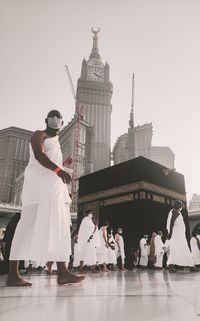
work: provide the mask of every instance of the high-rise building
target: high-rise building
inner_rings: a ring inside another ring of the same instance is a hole
[[[142,156],[151,159],[151,152],[152,132],[153,134],[152,128],[152,124],[150,123],[146,123],[146,124],[139,126],[134,127],[135,153],[135,157]],[[130,141],[133,135],[131,134],[130,136],[130,130],[126,133],[120,136],[117,140],[114,146],[113,151],[113,156],[114,164],[117,164],[132,159],[132,158],[129,151]]]
[[[151,159],[156,162],[161,164],[171,169],[173,169],[174,168],[175,156],[173,152],[169,147],[161,146],[152,146],[151,149]]]
[[[113,87],[110,81],[109,72],[109,67],[108,63],[103,64],[98,48],[98,34],[100,30],[96,31],[92,28],[93,36],[93,48],[88,60],[84,59],[82,63],[81,74],[77,84],[77,101],[82,105],[85,121],[94,127],[94,161],[93,172],[109,166],[110,164],[111,140],[111,112],[112,110],[111,99]]]
[[[147,123],[145,124],[136,126],[135,129],[135,147],[136,151],[135,155],[136,157],[141,156],[151,159],[151,146],[152,142],[153,130],[152,123]]]
[[[118,138],[113,148],[112,156],[114,164],[115,165],[126,161],[129,160],[128,143],[128,134],[126,133],[118,137]]]
[[[194,229],[196,230],[197,233],[197,230],[199,235],[200,229],[200,195],[196,194],[193,194],[191,199],[189,201],[188,213],[189,217],[190,230],[191,232],[191,234]]]
[[[9,203],[14,202],[14,197],[15,183],[16,179],[24,170],[27,165],[29,157],[29,143],[32,132],[28,130],[15,127],[11,127],[0,130],[0,202],[5,203]]]
[[[139,126],[134,127],[135,135],[135,157],[136,157],[141,156],[145,157],[165,166],[172,169],[174,166],[175,156],[172,150],[168,147],[156,146],[152,146],[152,140],[153,132],[152,123],[146,123],[146,124]],[[132,136],[129,129],[128,133],[122,134],[117,140],[114,146],[113,151],[113,158],[114,164],[117,164],[135,158],[130,156],[129,148],[130,144],[130,140]]]
[[[78,155],[76,155],[77,159],[77,178],[83,175],[91,173],[93,170],[93,161],[94,139],[94,128],[88,124],[83,120],[79,121],[78,136]],[[63,161],[69,158],[73,159],[75,155],[75,149],[76,139],[77,121],[75,116],[59,133],[59,139],[63,156]]]
[[[200,195],[196,194],[193,194],[192,197],[189,202],[189,209],[190,211],[195,210],[199,210],[200,212]]]

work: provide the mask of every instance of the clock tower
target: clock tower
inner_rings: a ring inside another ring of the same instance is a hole
[[[109,66],[106,62],[105,65],[101,60],[98,48],[98,38],[99,28],[97,31],[92,28],[93,38],[93,48],[88,60],[84,59],[82,63],[81,74],[77,84],[77,101],[82,106],[84,119],[86,122],[93,126],[94,130],[94,139],[93,162],[92,171],[96,171],[104,168],[110,166],[111,138],[111,115],[112,107],[111,102],[112,90],[113,88],[109,78]]]

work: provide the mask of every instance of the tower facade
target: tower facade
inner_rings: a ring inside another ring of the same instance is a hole
[[[94,141],[93,164],[93,172],[104,168],[110,166],[111,138],[111,113],[112,109],[111,100],[113,87],[109,77],[109,66],[106,62],[105,65],[101,60],[98,48],[98,34],[100,30],[96,31],[92,28],[93,36],[93,46],[92,51],[87,61],[84,59],[82,63],[81,74],[77,84],[77,100],[79,104],[81,104],[85,121],[94,127]]]

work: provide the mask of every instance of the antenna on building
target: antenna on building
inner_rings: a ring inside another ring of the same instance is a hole
[[[78,101],[76,96],[72,79],[67,65],[65,65],[65,70],[66,70],[71,89],[75,104],[75,118],[76,124],[75,122],[74,139],[74,145],[72,161],[72,167],[73,171],[72,178],[72,189],[71,187],[72,202],[73,212],[76,208],[77,202],[78,180],[78,163],[80,163],[81,162],[79,158],[80,140],[80,121],[84,119],[83,114],[83,107]],[[68,162],[69,157],[63,162],[67,164]]]
[[[134,93],[135,79],[134,74],[133,72],[132,81],[132,87],[131,104],[131,108],[129,124],[128,135],[128,147],[129,159],[131,159],[135,158],[135,136],[134,119]]]
[[[134,84],[135,86],[134,81],[134,74],[133,72],[132,81],[132,90],[131,105],[131,111],[130,115],[129,126],[134,128]]]

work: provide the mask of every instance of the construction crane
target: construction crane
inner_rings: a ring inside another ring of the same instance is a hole
[[[74,142],[73,157],[71,160],[69,156],[64,163],[69,164],[71,161],[73,170],[72,179],[72,186],[71,190],[72,200],[72,207],[76,208],[77,200],[77,193],[78,185],[77,187],[78,181],[78,163],[80,163],[79,155],[80,141],[80,121],[83,120],[83,107],[78,101],[76,97],[76,96],[72,79],[67,65],[65,65],[65,70],[66,70],[71,89],[75,104],[75,118],[76,124],[75,122],[74,137]]]

